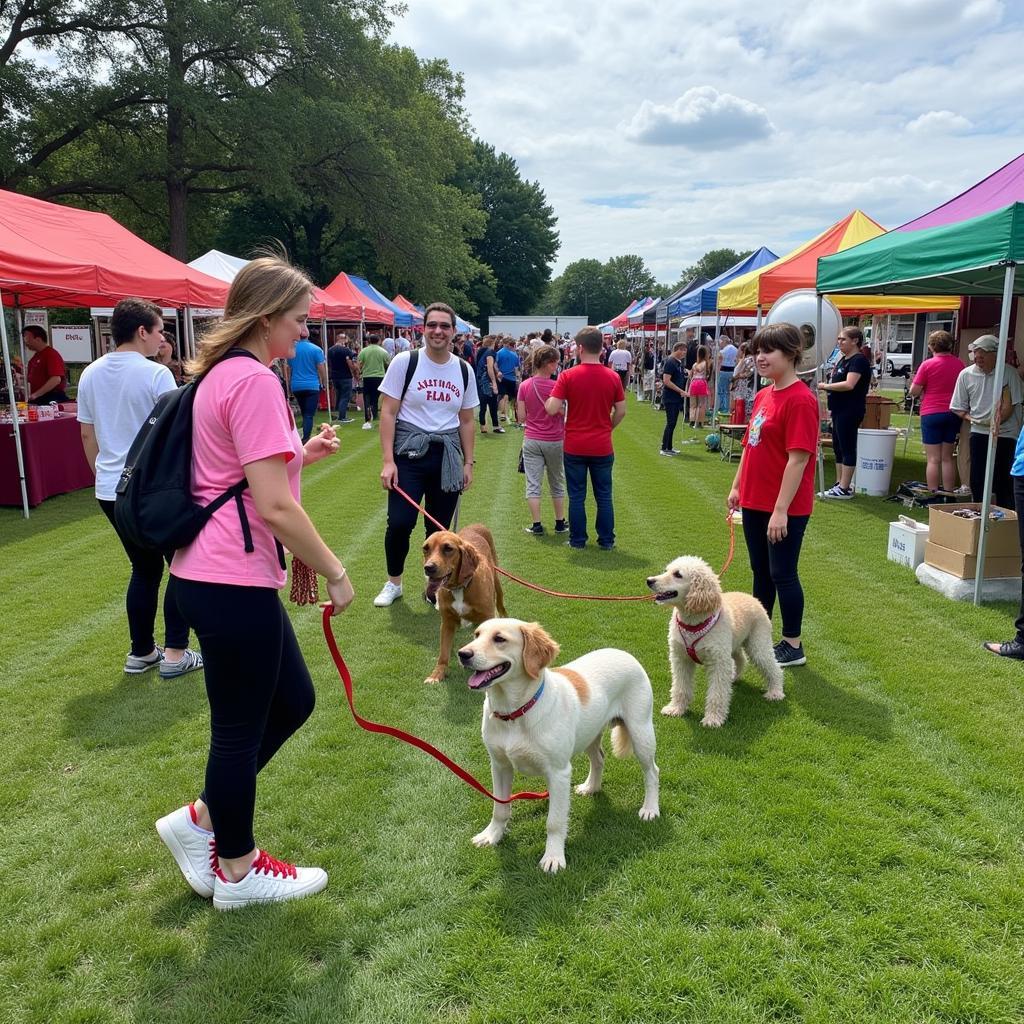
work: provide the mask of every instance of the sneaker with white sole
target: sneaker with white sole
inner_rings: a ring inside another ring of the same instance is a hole
[[[375,598],[373,602],[375,607],[388,607],[393,604],[396,600],[402,597],[403,591],[402,585],[396,585],[389,580],[385,584],[381,591]]]
[[[182,676],[194,671],[203,669],[203,659],[201,653],[186,648],[178,661],[172,662],[167,661],[165,657],[161,662],[159,672],[161,679],[170,679]]]
[[[159,665],[163,658],[163,648],[156,646],[153,653],[145,657],[136,656],[130,653],[126,658],[123,671],[127,674],[142,674]]]
[[[775,661],[782,667],[796,667],[805,665],[807,661],[803,646],[795,647],[785,640],[781,640],[773,646]]]
[[[817,496],[821,499],[831,499],[848,500],[854,498],[855,493],[852,488],[846,489],[837,484],[827,490],[822,492],[818,492]]]
[[[217,858],[214,833],[198,827],[194,805],[189,803],[156,821],[156,829],[160,838],[168,848],[189,885],[199,895],[210,899],[214,894],[215,871],[217,867]]]
[[[216,873],[213,894],[213,907],[220,911],[228,911],[250,905],[271,903],[300,898],[322,891],[327,886],[328,876],[323,869],[312,867],[300,867],[277,859],[258,849],[256,858],[249,871],[243,878],[235,882],[229,882],[220,870]]]
[[[366,430],[373,430],[373,425],[371,421],[365,421],[361,429]]]

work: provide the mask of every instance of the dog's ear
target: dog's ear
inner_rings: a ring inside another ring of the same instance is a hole
[[[560,647],[538,623],[525,623],[520,627],[523,638],[523,650],[522,663],[525,673],[532,678],[539,678],[544,668],[552,662],[559,653]]]
[[[704,567],[693,573],[687,592],[683,611],[690,616],[710,616],[717,610],[721,602],[721,589],[718,579],[709,568]]]
[[[457,579],[457,587],[464,587],[470,582],[479,564],[479,556],[475,548],[470,544],[461,540],[459,544],[460,556],[460,564]]]

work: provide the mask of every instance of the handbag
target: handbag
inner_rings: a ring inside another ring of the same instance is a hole
[[[517,471],[521,473],[525,474],[524,458],[524,454],[521,448],[519,455]]]

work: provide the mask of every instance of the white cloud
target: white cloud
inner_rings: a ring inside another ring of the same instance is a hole
[[[957,134],[968,131],[972,127],[971,123],[967,118],[948,110],[933,110],[919,116],[906,125],[907,130],[913,133],[924,135],[934,135]]]
[[[626,136],[641,144],[696,147],[704,149],[724,149],[765,138],[775,132],[766,110],[751,101],[726,93],[721,93],[711,86],[690,88],[669,106],[658,105],[645,99],[626,129]]]

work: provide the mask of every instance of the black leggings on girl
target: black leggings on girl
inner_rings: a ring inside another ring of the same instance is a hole
[[[244,856],[254,848],[253,821],[257,775],[283,744],[307,719],[315,706],[314,688],[288,617],[275,589],[190,581],[176,579],[179,608],[197,635],[204,661],[205,681],[211,712],[211,738],[202,800],[207,804],[213,822],[219,856],[229,859]]]
[[[753,594],[762,604],[771,618],[777,595],[782,619],[782,636],[794,639],[801,636],[804,596],[798,573],[798,559],[809,515],[788,516],[787,537],[776,543],[769,543],[767,532],[771,513],[744,508],[742,523],[753,576]]]

